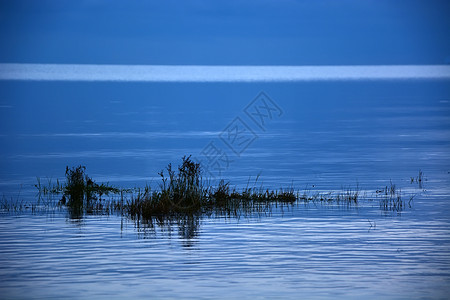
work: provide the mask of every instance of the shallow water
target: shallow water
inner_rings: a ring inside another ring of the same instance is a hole
[[[221,177],[228,178],[235,186],[262,185],[272,188],[293,186],[301,191],[306,188],[312,191],[335,191],[356,186],[370,193],[393,182],[402,192],[404,199],[414,199],[403,211],[382,211],[376,199],[362,201],[358,207],[344,207],[333,204],[298,204],[282,211],[275,209],[271,214],[230,219],[209,217],[193,220],[194,227],[166,226],[145,227],[119,215],[89,215],[73,220],[65,210],[52,212],[2,212],[0,219],[0,292],[3,298],[170,298],[314,298],[377,299],[446,298],[450,291],[450,120],[449,83],[439,81],[231,84],[176,84],[9,82],[0,82],[0,117],[1,123],[0,190],[8,202],[36,201],[36,175],[45,183],[47,177],[63,179],[66,165],[86,165],[88,174],[99,182],[105,181],[122,186],[157,185],[158,173],[169,161],[177,165],[183,155],[192,154],[198,158],[211,141],[232,161],[220,174],[211,173],[213,183]],[[240,117],[257,138],[237,156],[219,136],[236,117]],[[269,118],[261,129],[243,110],[261,91],[265,91],[283,113]],[[417,177],[420,169],[425,175],[423,186],[411,182],[411,177]]]

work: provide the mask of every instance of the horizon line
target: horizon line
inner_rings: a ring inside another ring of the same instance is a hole
[[[116,65],[76,64],[38,64],[0,63],[0,80],[33,81],[90,81],[137,82],[286,82],[319,81],[404,80],[450,80],[450,65],[315,65],[305,66],[263,65],[258,66],[252,65]]]

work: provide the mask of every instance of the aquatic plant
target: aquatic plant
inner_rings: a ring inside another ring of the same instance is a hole
[[[389,186],[385,186],[385,189],[380,189],[376,191],[377,194],[380,198],[379,204],[381,209],[385,211],[395,211],[399,212],[403,210],[406,206],[406,202],[402,198],[401,190],[397,188],[395,184],[391,181]],[[410,198],[409,205],[412,200],[413,197]]]
[[[329,203],[331,202],[335,203],[339,205],[343,204],[348,205],[358,205],[360,197],[360,192],[359,185],[356,185],[356,188],[353,189],[349,187],[347,188],[342,188],[342,190],[337,192],[313,192],[309,189],[305,189],[303,193],[297,197],[299,201],[300,200],[304,202],[323,202]]]
[[[423,187],[424,182],[427,180],[424,176],[424,172],[423,174],[422,170],[419,170],[418,176],[416,177],[410,177],[411,181],[411,184],[415,183],[418,184],[419,188],[422,189]]]
[[[178,168],[178,172],[174,171],[170,162],[166,168],[167,176],[163,170],[158,173],[161,178],[160,191],[151,191],[151,188],[147,186],[143,191],[139,190],[133,197],[127,207],[130,214],[136,216],[141,216],[145,218],[149,218],[155,215],[171,215],[179,213],[191,213],[198,212],[202,207],[205,201],[205,191],[202,185],[201,172],[200,164],[191,160],[190,156],[182,158],[182,163]]]
[[[237,216],[243,213],[260,212],[266,210],[270,203],[294,203],[297,198],[294,193],[293,188],[279,191],[272,191],[247,187],[240,191],[230,188],[230,183],[222,179],[217,186],[206,186],[203,181],[202,176],[201,164],[192,161],[191,156],[184,156],[177,172],[173,169],[170,163],[166,168],[167,176],[164,170],[158,173],[161,176],[160,191],[151,191],[149,187],[135,194],[127,206],[129,214],[135,217],[146,219],[161,215],[170,216],[185,214],[205,214],[230,215]]]
[[[406,203],[403,199],[401,191],[392,182],[385,187],[367,195],[367,191],[361,192],[358,184],[353,188],[343,188],[339,191],[314,191],[307,188],[301,193],[293,187],[271,190],[257,185],[259,174],[251,187],[250,176],[246,187],[239,189],[231,186],[229,181],[221,180],[214,186],[207,180],[203,180],[202,173],[202,166],[191,159],[191,156],[184,156],[179,166],[175,168],[169,163],[165,169],[158,173],[161,179],[158,188],[153,189],[148,185],[142,188],[128,189],[120,189],[104,183],[98,184],[86,174],[86,168],[82,165],[73,168],[66,167],[66,179],[64,184],[57,180],[55,185],[49,178],[48,185],[42,184],[39,178],[36,187],[40,194],[62,194],[59,206],[67,208],[72,215],[80,216],[84,213],[100,212],[105,213],[116,211],[129,216],[138,220],[147,220],[151,225],[154,219],[156,223],[162,223],[166,220],[179,220],[188,216],[215,215],[238,217],[244,215],[270,213],[272,207],[288,207],[294,203],[333,204],[342,207],[357,207],[362,199],[371,200],[375,199],[379,200],[380,209],[387,211],[400,211],[406,207]],[[417,182],[423,181],[423,174],[420,170]],[[111,195],[109,200],[102,199],[102,195]],[[6,207],[6,201],[1,201],[1,207]],[[414,194],[408,202],[410,207]],[[15,207],[20,206],[16,201]]]
[[[0,209],[7,211],[12,211],[16,212],[22,210],[22,209],[27,207],[27,204],[23,202],[25,201],[20,197],[20,191],[16,197],[12,197],[8,200],[6,196],[4,195],[3,194],[0,203]]]
[[[56,180],[56,184],[53,184],[53,183],[51,178],[47,178],[47,185],[41,184],[41,180],[38,176],[37,179],[37,184],[33,185],[38,189],[39,196],[43,195],[56,194],[60,193],[64,191],[64,185],[60,183],[59,179]]]
[[[116,194],[120,193],[123,190],[112,186],[107,183],[98,184],[90,177],[86,173],[86,166],[80,166],[69,168],[67,165],[65,173],[66,181],[64,184],[58,178],[55,185],[50,177],[47,180],[47,185],[41,184],[41,179],[37,176],[37,184],[34,185],[38,191],[38,205],[44,196],[47,196],[61,194],[64,194],[58,204],[65,205],[82,205],[84,201],[90,202],[91,200],[95,200],[102,197],[103,195]]]

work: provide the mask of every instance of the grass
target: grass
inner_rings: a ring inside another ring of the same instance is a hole
[[[76,218],[85,214],[119,212],[139,220],[153,221],[159,223],[169,220],[179,220],[204,215],[213,215],[235,217],[253,214],[265,214],[270,213],[273,207],[288,207],[296,203],[331,204],[346,207],[357,207],[361,200],[377,199],[381,210],[388,211],[400,211],[411,205],[412,196],[408,202],[403,199],[401,191],[392,182],[382,189],[378,189],[368,197],[366,193],[361,191],[358,185],[354,188],[343,188],[337,192],[328,192],[313,191],[307,188],[303,191],[294,190],[293,186],[276,190],[267,189],[262,186],[257,187],[258,175],[251,188],[249,178],[247,186],[241,189],[231,186],[230,182],[223,180],[219,181],[217,185],[212,185],[202,178],[202,168],[200,164],[193,161],[190,156],[184,156],[180,165],[175,168],[170,164],[164,169],[158,173],[160,180],[159,186],[155,190],[148,186],[132,189],[124,189],[112,186],[107,183],[98,184],[88,175],[84,166],[66,167],[65,176],[65,181],[56,180],[55,184],[50,178],[45,185],[38,177],[36,186],[38,193],[38,202],[31,204],[25,204],[21,201],[19,196],[9,201],[4,195],[0,202],[0,210],[19,211],[24,208],[30,208],[35,211],[41,206],[45,208],[54,207],[67,208],[72,217]],[[419,183],[423,181],[423,174],[421,170],[414,181]],[[55,197],[59,197],[57,201],[55,206]]]
[[[411,177],[411,184],[416,183],[421,190],[423,187],[424,182],[428,180],[424,177],[424,172],[423,174],[422,170],[419,170],[418,176],[416,177]]]
[[[4,195],[3,194],[0,203],[0,209],[4,210],[5,211],[11,211],[15,212],[20,211],[24,208],[27,208],[27,206],[24,202],[24,201],[20,196],[20,191],[17,197],[12,197],[8,200],[6,196]]]
[[[321,192],[314,192],[314,193],[310,190],[306,189],[302,194],[297,197],[299,201],[300,200],[304,202],[332,202],[338,204],[346,204],[347,206],[354,205],[358,205],[360,198],[360,192],[358,184],[355,189],[350,188],[342,188],[342,190],[338,192],[332,193],[334,192],[319,193]]]
[[[66,196],[68,200],[67,204],[70,206],[82,206],[89,203],[94,200],[101,199],[102,195],[115,194],[120,193],[120,189],[110,186],[107,184],[98,184],[93,181],[85,172],[86,168],[82,166],[72,168],[66,167],[66,184],[63,189],[64,193],[62,201],[64,204]]]
[[[265,210],[271,203],[292,203],[296,201],[293,189],[288,190],[272,191],[253,188],[246,188],[241,191],[230,188],[230,183],[221,180],[216,187],[210,186],[205,186],[201,176],[201,166],[190,159],[190,157],[182,157],[182,163],[175,172],[170,163],[163,172],[162,170],[159,174],[161,178],[160,190],[154,192],[148,187],[136,194],[126,207],[130,215],[139,218],[148,219],[157,216],[176,216],[182,214],[206,214],[231,215],[238,216],[242,213],[260,212]]]
[[[350,209],[358,207],[363,200],[366,205],[372,200],[377,200],[381,210],[387,212],[400,212],[408,206],[411,208],[412,196],[408,202],[403,199],[401,190],[392,183],[367,195],[367,191],[361,191],[358,184],[354,188],[346,187],[337,192],[323,191],[316,191],[306,188],[301,193],[292,186],[273,190],[261,186],[257,187],[258,175],[251,186],[249,177],[246,187],[240,189],[231,186],[230,182],[221,179],[217,185],[211,185],[209,181],[202,179],[202,166],[185,156],[179,166],[175,168],[170,164],[159,173],[160,183],[156,189],[146,186],[142,188],[124,189],[112,186],[107,183],[98,184],[87,174],[85,166],[66,167],[65,181],[47,179],[45,185],[38,177],[36,186],[38,193],[38,201],[27,204],[19,196],[8,199],[4,196],[0,199],[0,209],[14,213],[29,209],[34,213],[59,209],[66,209],[71,219],[79,219],[88,214],[104,214],[117,213],[135,220],[137,231],[146,234],[156,231],[156,226],[170,231],[174,226],[178,227],[178,233],[184,240],[189,241],[197,236],[202,218],[209,216],[233,218],[270,215],[275,207],[282,213],[296,204],[329,205]],[[424,181],[422,172],[413,180],[420,184]],[[369,220],[370,228],[377,226]]]
[[[57,180],[55,185],[50,178],[47,185],[42,185],[40,178],[37,178],[37,184],[34,184],[38,191],[38,198],[37,207],[44,201],[44,196],[49,196],[47,201],[43,206],[49,206],[50,203],[54,203],[50,200],[50,196],[62,194],[62,196],[57,205],[67,207],[72,216],[76,217],[84,214],[85,213],[91,213],[95,211],[103,211],[113,209],[113,202],[106,203],[102,200],[102,196],[108,196],[112,194],[118,194],[122,192],[122,190],[104,183],[98,184],[90,177],[86,173],[86,166],[79,166],[71,168],[67,167],[65,172],[66,182],[64,184]]]
[[[425,181],[424,174],[422,171],[423,170],[419,170],[418,176],[416,177],[410,177],[411,183],[411,184],[414,183],[422,184],[423,181]]]
[[[402,197],[401,189],[397,189],[396,185],[391,182],[389,186],[385,186],[385,188],[380,190],[375,191],[380,198],[379,202],[381,210],[388,211],[396,211],[398,212],[403,210],[406,206],[406,201]],[[412,197],[408,203],[410,205]]]

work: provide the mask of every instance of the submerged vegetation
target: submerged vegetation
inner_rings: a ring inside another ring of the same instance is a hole
[[[361,191],[357,184],[355,189],[349,188],[343,189],[339,192],[317,191],[306,189],[302,192],[294,190],[292,186],[286,189],[272,190],[262,187],[255,187],[259,176],[255,180],[253,187],[249,187],[250,179],[245,188],[240,189],[231,186],[229,181],[221,180],[215,187],[202,178],[202,168],[200,164],[192,160],[190,156],[184,156],[179,166],[175,168],[170,164],[158,174],[161,180],[158,188],[152,189],[149,185],[143,188],[125,189],[112,186],[107,183],[98,184],[88,175],[84,166],[66,167],[64,184],[57,180],[55,185],[49,180],[47,185],[41,183],[39,177],[35,186],[38,191],[38,202],[30,206],[34,211],[38,206],[47,207],[53,202],[54,207],[67,208],[73,217],[79,217],[86,213],[104,213],[119,212],[139,221],[163,223],[173,220],[185,220],[188,224],[194,216],[213,215],[238,217],[242,215],[259,214],[267,214],[275,207],[289,207],[297,203],[331,204],[348,207],[358,207],[361,200],[378,201],[380,209],[384,211],[400,211],[410,206],[414,195],[405,201],[402,192],[391,181],[389,186],[377,190],[368,196],[367,192]],[[17,199],[14,204],[8,206],[8,201],[3,197],[0,204],[0,208],[6,210],[18,210],[29,207],[25,205]],[[410,181],[421,184],[424,179],[421,170],[418,176]],[[45,197],[58,199],[56,203],[49,200],[45,201]]]

